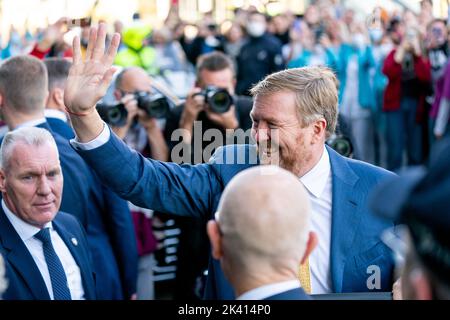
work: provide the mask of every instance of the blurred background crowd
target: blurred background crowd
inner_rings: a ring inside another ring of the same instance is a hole
[[[335,72],[339,81],[339,118],[338,133],[327,142],[344,155],[396,171],[407,165],[426,164],[430,150],[435,142],[450,134],[450,95],[449,32],[447,16],[447,1],[346,1],[342,0],[278,1],[151,1],[112,3],[107,8],[118,8],[109,16],[102,1],[95,1],[75,10],[71,1],[58,1],[62,13],[48,11],[44,21],[35,21],[24,13],[32,7],[25,8],[26,1],[14,1],[22,4],[22,21],[18,26],[9,15],[15,8],[11,1],[3,0],[0,4],[0,61],[22,54],[30,54],[41,59],[71,57],[72,37],[80,35],[82,50],[86,50],[90,26],[102,21],[108,22],[111,36],[115,31],[122,35],[120,48],[114,64],[118,67],[118,75],[103,102],[108,111],[121,100],[128,112],[125,116],[105,115],[115,132],[130,146],[145,155],[163,161],[173,161],[171,154],[175,145],[170,137],[177,128],[192,129],[195,120],[202,120],[202,132],[210,128],[247,130],[252,126],[249,114],[252,103],[249,93],[250,87],[269,74],[283,69],[307,66],[327,66]],[[202,296],[209,251],[205,228],[206,222],[183,217],[175,217],[129,204],[135,228],[140,271],[145,276],[138,285],[139,297],[151,299],[180,298],[198,299]],[[138,108],[122,100],[128,94],[143,94],[149,84],[170,98],[169,112],[155,120],[146,122],[139,118]],[[205,94],[209,85],[224,88],[234,97],[235,107],[231,115],[216,117],[227,112],[208,113],[189,102],[194,89]],[[51,1],[40,1],[39,6],[49,9]],[[203,162],[197,158],[189,162]],[[7,127],[3,125],[2,132],[7,132]]]

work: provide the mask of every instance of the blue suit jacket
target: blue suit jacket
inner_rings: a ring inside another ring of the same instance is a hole
[[[60,119],[53,119],[57,125],[50,129],[49,125],[39,125],[52,133],[56,141],[60,154],[64,177],[64,181],[68,180],[65,175],[87,178],[89,182],[83,185],[88,197],[83,203],[87,205],[85,213],[88,214],[86,230],[89,245],[93,259],[93,267],[96,272],[97,292],[97,298],[101,300],[122,299],[128,299],[136,292],[138,253],[132,218],[126,201],[122,199],[102,184],[96,175],[70,146],[68,140],[60,136],[69,131],[73,132],[69,125]],[[68,156],[75,156],[77,161],[73,160],[69,164],[64,158]],[[65,166],[71,166],[65,170]],[[64,192],[68,190],[64,186]]]
[[[306,294],[302,288],[298,288],[290,290],[271,296],[270,296],[262,300],[311,300],[311,298]]]
[[[68,140],[73,139],[75,136],[73,129],[67,123],[62,120],[57,118],[47,117],[46,118],[47,122],[51,129],[63,137]]]
[[[6,276],[8,280],[8,287],[2,298],[6,300],[49,300],[50,298],[43,278],[30,253],[25,245],[6,216],[2,208],[0,206],[0,252],[4,257],[6,269]],[[96,293],[94,279],[94,274],[91,265],[91,258],[86,239],[83,229],[78,221],[72,216],[63,212],[59,212],[56,216],[52,223],[54,228],[69,249],[80,270],[86,300],[96,300]],[[77,239],[77,246],[72,242],[72,238]]]
[[[226,184],[239,172],[257,164],[256,147],[248,145],[231,145],[217,150],[209,163],[196,165],[178,165],[174,163],[167,163],[146,159],[129,148],[112,133],[110,140],[105,144],[95,149],[87,151],[78,151],[87,162],[99,175],[102,180],[120,195],[139,206],[174,214],[210,218],[217,208],[221,194]],[[332,288],[335,293],[369,291],[367,284],[369,278],[368,267],[374,265],[380,267],[380,287],[373,291],[391,291],[393,264],[389,249],[381,242],[379,236],[383,229],[393,226],[391,222],[380,219],[369,212],[366,202],[369,191],[381,180],[393,174],[385,170],[362,162],[344,158],[328,147],[330,157],[332,176],[332,221],[330,257]],[[205,298],[210,299],[234,299],[233,290],[224,275],[217,260],[211,259],[209,267]]]

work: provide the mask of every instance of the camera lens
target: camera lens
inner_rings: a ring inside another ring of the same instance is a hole
[[[152,94],[145,92],[140,92],[135,94],[138,102],[138,107],[146,112],[149,117],[156,118],[165,118],[170,108],[169,103],[167,99],[164,95],[158,93]]]
[[[213,87],[208,87],[205,91],[205,99],[207,103],[213,112],[218,113],[224,113],[228,111],[233,103],[233,99],[226,89],[224,89]]]

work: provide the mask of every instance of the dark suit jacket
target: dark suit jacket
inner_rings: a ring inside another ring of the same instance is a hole
[[[227,183],[238,173],[257,164],[257,154],[255,146],[245,145],[231,145],[218,149],[209,163],[192,166],[160,162],[145,158],[129,148],[112,133],[109,141],[100,147],[87,151],[77,150],[87,162],[99,175],[102,181],[124,198],[140,206],[163,212],[206,218],[213,218],[213,214],[216,210],[223,190]],[[380,233],[385,229],[394,225],[391,221],[383,220],[369,212],[366,202],[369,191],[383,179],[393,174],[377,167],[358,161],[344,158],[327,146],[330,157],[332,176],[332,217],[330,259],[332,290],[338,292],[391,291],[393,263],[390,251],[380,240]],[[226,279],[217,260],[210,259],[208,278],[205,295],[206,299],[235,299],[232,288]],[[380,271],[380,286],[371,290],[367,285],[370,275],[369,266],[378,266]]]
[[[122,299],[127,299],[136,292],[137,274],[137,247],[132,218],[127,202],[119,197],[109,189],[103,185],[96,175],[70,146],[69,141],[59,135],[65,131],[72,130],[68,124],[56,118],[59,122],[53,131],[49,126],[44,124],[39,126],[50,131],[56,140],[60,154],[64,177],[64,181],[73,179],[73,175],[80,179],[84,177],[88,182],[82,185],[83,191],[87,192],[87,200],[83,200],[86,205],[86,211],[88,223],[86,227],[88,242],[93,259],[93,266],[96,273],[97,291],[97,298],[101,300]],[[70,163],[65,158],[71,158]],[[64,194],[67,190],[65,185]]]
[[[290,290],[274,295],[270,296],[262,300],[311,300],[311,298],[306,294],[302,288],[298,288]]]
[[[50,298],[43,278],[30,253],[20,237],[6,216],[2,208],[0,206],[0,252],[3,256],[5,261],[6,275],[8,282],[8,287],[6,291],[3,295],[3,299],[8,300],[49,300]],[[69,249],[80,270],[86,300],[96,300],[96,293],[90,253],[82,226],[73,216],[63,212],[59,212],[56,216],[52,223],[54,228]],[[77,239],[77,246],[72,242],[72,238]]]
[[[47,122],[53,131],[57,133],[63,137],[68,140],[75,138],[75,135],[73,129],[67,123],[62,120],[57,118],[47,117],[46,118]]]

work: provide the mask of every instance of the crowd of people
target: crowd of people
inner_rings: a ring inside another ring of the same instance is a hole
[[[116,20],[109,31],[106,24],[80,27],[80,33],[69,40],[70,22],[64,17],[48,27],[22,36],[12,29],[7,47],[0,49],[0,109],[3,132],[0,167],[0,291],[5,299],[75,300],[82,299],[121,300],[162,298],[155,289],[155,277],[175,277],[169,296],[175,299],[318,299],[322,294],[392,292],[394,298],[448,299],[450,295],[450,273],[449,216],[445,209],[450,192],[449,177],[450,95],[449,38],[447,21],[432,17],[432,1],[422,0],[418,15],[409,10],[390,12],[378,7],[366,18],[336,1],[314,0],[300,17],[288,11],[271,17],[253,7],[236,9],[234,19],[218,24],[209,13],[195,26],[185,23],[171,11],[163,28],[153,29],[137,19],[129,27]],[[406,166],[422,166],[396,176]],[[7,283],[1,285],[3,266]],[[407,248],[399,249],[402,240]]]

